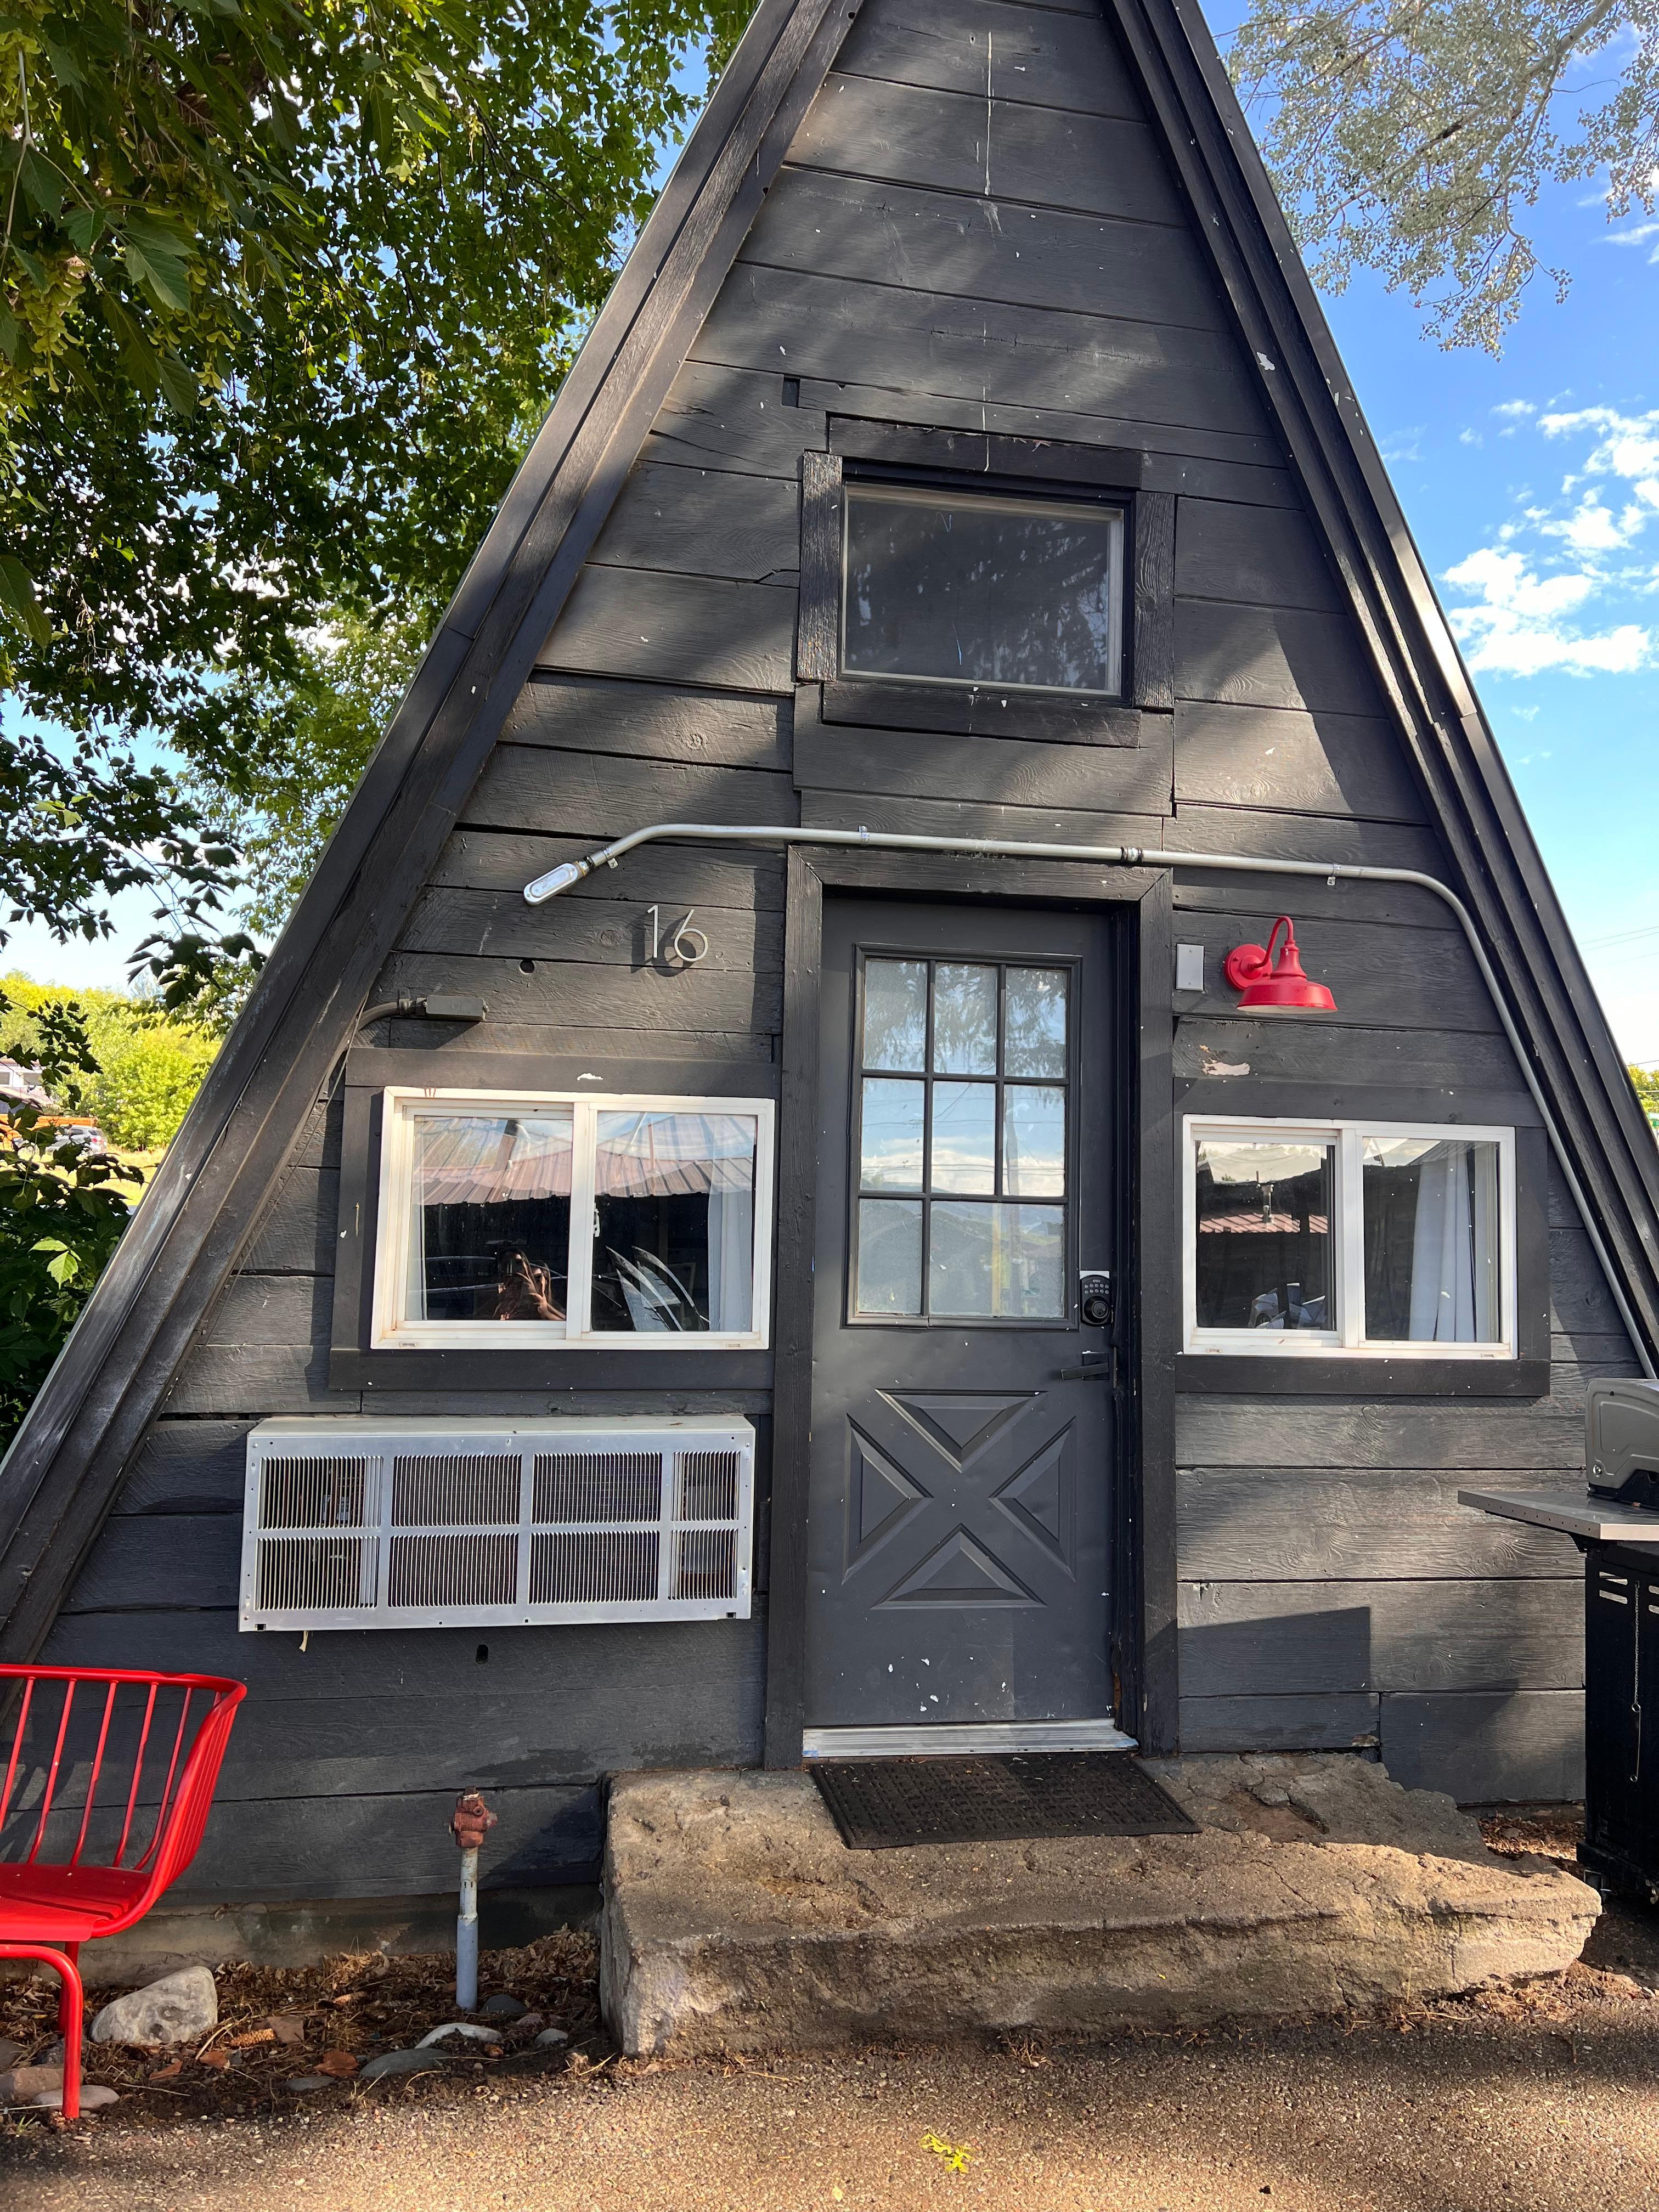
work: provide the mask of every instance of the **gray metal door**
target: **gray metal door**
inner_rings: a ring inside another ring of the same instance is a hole
[[[1115,1385],[1109,1328],[1082,1313],[1080,1272],[1109,1270],[1121,1304],[1113,1206],[1109,975],[1104,919],[1066,912],[830,899],[825,910],[815,1300],[813,1430],[809,1481],[808,1728],[1110,1719]]]

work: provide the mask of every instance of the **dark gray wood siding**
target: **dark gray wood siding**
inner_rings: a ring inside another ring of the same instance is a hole
[[[441,858],[408,916],[379,990],[477,990],[491,1011],[455,1049],[757,1063],[776,1057],[783,966],[782,867],[775,855],[658,845],[534,911],[519,895],[531,875],[653,819],[905,829],[1448,867],[1229,314],[1108,29],[1092,9],[990,0],[866,0]],[[447,1801],[465,1783],[498,1795],[505,1821],[489,1856],[497,1881],[586,1876],[597,1852],[599,1778],[627,1765],[754,1762],[760,1756],[765,1605],[750,1624],[527,1631],[239,1638],[234,1614],[243,1436],[262,1415],[360,1409],[365,1394],[330,1386],[329,1335],[341,1148],[338,1099],[325,1102],[143,1453],[52,1638],[49,1656],[222,1668],[253,1684],[194,1890],[288,1898],[448,1887]],[[1543,1400],[1443,1402],[1190,1393],[1176,1425],[1182,1733],[1188,1748],[1377,1748],[1400,1778],[1478,1798],[1571,1795],[1580,1737],[1580,1583],[1567,1545],[1497,1528],[1455,1505],[1460,1481],[1571,1481],[1579,1465],[1583,1378],[1632,1364],[1580,1226],[1554,1194],[1553,1387]],[[1176,495],[1175,711],[1144,715],[1135,748],[797,724],[793,683],[800,455],[828,450],[834,417],[995,432],[1133,453],[1146,487]],[[1428,894],[1312,883],[1289,892],[1308,969],[1335,989],[1340,1016],[1318,1025],[1248,1022],[1218,980],[1227,947],[1267,933],[1279,891],[1196,866],[1176,874],[1176,937],[1205,946],[1207,991],[1176,1000],[1176,1103],[1281,1111],[1290,1085],[1307,1112],[1487,1097],[1530,1120],[1516,1067],[1461,936]],[[665,1402],[630,1389],[623,1361],[610,1392],[375,1390],[381,1413],[624,1411]],[[651,966],[641,935],[648,905],[696,912],[711,953],[694,973]],[[765,1395],[678,1391],[675,1404],[767,1415]],[[446,1049],[421,1024],[390,1023],[382,1043]]]

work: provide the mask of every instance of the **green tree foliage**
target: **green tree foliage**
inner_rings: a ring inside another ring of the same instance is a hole
[[[395,658],[447,598],[647,203],[662,144],[687,118],[684,67],[700,49],[721,53],[747,11],[738,0],[7,0],[0,38],[0,676],[15,704],[0,754],[0,841],[20,853],[10,907],[70,937],[105,930],[107,887],[155,886],[184,968],[157,951],[162,983],[190,983],[210,963],[234,854],[216,831],[289,778],[265,826],[287,837],[305,760],[272,763],[272,734],[326,751],[341,735],[316,708],[319,672],[337,634]],[[153,765],[158,737],[186,764],[191,788]]]
[[[1659,1115],[1659,1069],[1640,1066],[1632,1064],[1627,1070],[1638,1099],[1645,1113],[1650,1117]]]
[[[1547,183],[1606,174],[1609,213],[1653,206],[1659,159],[1659,9],[1624,0],[1255,0],[1230,49],[1229,64],[1247,105],[1259,106],[1263,152],[1316,279],[1340,292],[1358,267],[1373,268],[1424,308],[1428,328],[1444,343],[1498,349],[1532,276],[1542,272],[1565,296],[1568,272],[1542,267],[1528,233],[1527,213]]]
[[[131,1203],[115,1185],[118,1175],[132,1173],[60,1139],[42,1108],[15,1103],[0,1113],[0,1439],[10,1438],[130,1218]],[[100,1073],[82,1012],[76,1005],[42,1001],[27,1014],[46,1086],[64,1103],[80,1097]],[[16,1013],[9,1000],[0,992],[0,1020],[9,1026]]]
[[[52,1064],[57,1073],[45,1085],[64,1110],[94,1115],[110,1143],[125,1152],[149,1152],[163,1150],[176,1133],[217,1050],[218,1036],[200,1024],[167,1017],[150,1002],[106,990],[72,992],[13,974],[0,980],[0,1051],[26,1064]],[[85,1058],[77,1063],[54,1049],[54,1037],[64,1024],[85,1046]]]

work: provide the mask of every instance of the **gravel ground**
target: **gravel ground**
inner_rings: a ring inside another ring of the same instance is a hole
[[[134,2098],[98,2120],[54,2133],[35,2120],[0,2129],[0,2202],[9,2212],[795,2212],[808,2206],[886,2212],[945,2204],[1023,2212],[1259,2212],[1265,2202],[1296,2212],[1654,2212],[1659,2206],[1659,1914],[1610,1905],[1582,1964],[1558,1980],[1369,2019],[1194,2034],[858,2052],[738,2066],[635,2064],[576,2051],[556,2074],[511,2077],[505,2066],[465,2066],[441,2081],[342,2086],[337,2100],[295,2112],[288,2101],[159,2126]]]

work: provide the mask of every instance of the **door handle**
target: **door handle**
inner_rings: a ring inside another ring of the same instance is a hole
[[[1116,1355],[1115,1347],[1100,1353],[1084,1353],[1082,1364],[1058,1370],[1055,1379],[1062,1380],[1101,1382],[1116,1387]]]

